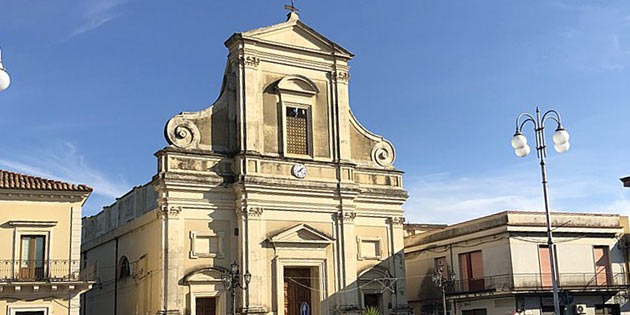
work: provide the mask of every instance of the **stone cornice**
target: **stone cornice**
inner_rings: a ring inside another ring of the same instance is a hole
[[[85,201],[90,194],[90,192],[71,191],[59,191],[37,190],[4,189],[0,189],[0,200],[17,200],[15,199],[23,200],[36,201],[59,200],[70,199],[69,202],[76,202]]]
[[[57,225],[58,221],[45,221],[25,220],[12,220],[7,222],[9,225],[14,227],[23,226],[27,226],[34,227],[32,226],[43,227],[52,227]]]

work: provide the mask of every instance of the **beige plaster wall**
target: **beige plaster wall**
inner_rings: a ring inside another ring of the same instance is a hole
[[[70,307],[76,307],[79,305],[71,305],[69,300],[66,298],[57,298],[53,300],[46,298],[38,299],[30,301],[14,301],[0,300],[0,313],[5,314],[10,314],[8,313],[4,313],[12,309],[18,310],[24,308],[44,308],[48,310],[50,315],[70,314]],[[24,294],[22,298],[31,300],[33,295]]]
[[[114,303],[115,283],[118,287],[117,302],[118,314],[141,314],[157,312],[161,306],[160,294],[161,290],[161,272],[162,268],[160,263],[161,249],[161,221],[157,219],[156,211],[151,211],[138,218],[114,233],[105,234],[87,245],[94,247],[83,248],[86,261],[97,265],[98,280],[93,289],[83,295],[84,304],[87,314],[113,314]],[[127,257],[130,263],[131,277],[116,280],[117,266],[123,256]],[[116,243],[118,243],[118,256],[116,256]]]
[[[81,199],[72,202],[64,200],[56,201],[24,200],[9,199],[5,197],[0,197],[0,239],[4,240],[0,245],[0,259],[19,259],[19,252],[20,246],[18,237],[18,242],[14,244],[15,233],[23,234],[34,233],[50,233],[51,238],[47,237],[46,240],[49,250],[46,259],[63,259],[68,260],[72,258],[70,255],[72,220],[71,222],[72,209],[79,209],[79,216],[82,203]],[[13,220],[34,221],[52,221],[56,222],[54,226],[50,227],[45,227],[27,226],[17,227],[9,226],[8,222]]]

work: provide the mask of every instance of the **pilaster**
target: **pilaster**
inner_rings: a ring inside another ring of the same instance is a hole
[[[184,265],[180,258],[185,256],[183,247],[185,243],[184,234],[183,220],[180,220],[181,206],[168,204],[166,200],[159,201],[160,211],[157,213],[162,221],[163,233],[163,248],[162,257],[163,279],[162,295],[163,301],[163,309],[160,314],[184,314],[185,304],[183,287],[179,285],[179,280],[183,274]]]
[[[266,298],[270,295],[265,289],[269,280],[265,277],[269,265],[263,247],[266,230],[264,222],[262,218],[264,214],[264,208],[257,206],[246,206],[237,207],[237,220],[243,228],[242,239],[246,249],[241,256],[241,275],[249,271],[252,277],[247,290],[242,291],[241,308],[241,313],[246,314],[262,314],[267,313]]]

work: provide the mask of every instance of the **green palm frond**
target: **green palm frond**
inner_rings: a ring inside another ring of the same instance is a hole
[[[377,307],[370,306],[372,307],[367,307],[365,310],[365,315],[379,315],[381,314]]]

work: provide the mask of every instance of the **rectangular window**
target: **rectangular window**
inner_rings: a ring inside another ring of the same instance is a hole
[[[286,107],[286,141],[287,153],[292,154],[307,155],[309,154],[308,141],[308,112],[306,109],[293,107]]]
[[[20,264],[20,279],[36,280],[40,280],[44,278],[45,274],[44,270],[45,266],[45,237],[40,235],[21,235]]]
[[[608,254],[609,250],[608,246],[594,246],[593,249],[593,253],[595,264],[596,282],[597,286],[604,286],[608,285],[611,277],[610,270],[609,258]]]
[[[487,310],[485,309],[476,309],[472,310],[462,310],[462,315],[487,315]]]
[[[481,251],[473,251],[475,252],[464,253],[459,255],[460,269],[460,275],[462,282],[462,289],[465,291],[469,291],[471,292],[484,290],[485,288],[484,280],[483,259]]]

